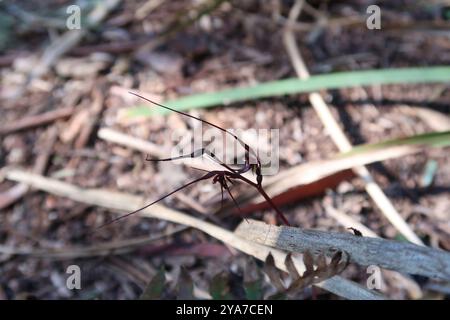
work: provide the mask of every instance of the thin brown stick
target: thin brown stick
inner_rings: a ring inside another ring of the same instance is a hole
[[[73,114],[75,107],[65,107],[40,114],[27,117],[21,119],[15,122],[5,125],[0,128],[0,135],[5,135],[13,133],[19,131],[46,125],[60,119],[68,117]]]
[[[77,139],[74,144],[75,148],[80,149],[84,147],[87,144],[92,132],[95,127],[104,107],[104,96],[100,88],[94,88],[92,91],[92,99],[93,97],[92,105],[89,111],[89,117],[87,121],[83,127]]]

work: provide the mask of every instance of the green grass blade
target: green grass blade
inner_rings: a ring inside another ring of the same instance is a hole
[[[237,102],[256,99],[309,92],[325,89],[334,89],[358,86],[368,86],[376,84],[417,83],[450,82],[450,67],[440,66],[438,67],[408,68],[372,70],[333,73],[312,76],[306,80],[301,80],[297,78],[292,78],[262,83],[254,86],[246,87],[234,88],[216,92],[191,95],[178,99],[164,102],[166,105],[179,110],[184,110],[196,108],[205,108]],[[128,116],[132,117],[137,116],[150,116],[153,114],[162,114],[168,112],[164,109],[145,105],[128,109]]]
[[[441,132],[434,132],[422,134],[417,135],[404,138],[400,138],[388,140],[378,143],[370,144],[366,144],[359,146],[355,146],[351,151],[339,154],[339,157],[346,157],[350,156],[388,148],[391,147],[406,145],[411,145],[433,147],[446,147],[450,146],[450,131],[443,131]]]

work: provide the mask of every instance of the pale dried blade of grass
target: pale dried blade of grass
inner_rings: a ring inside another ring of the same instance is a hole
[[[159,146],[146,140],[128,135],[110,128],[103,127],[98,132],[98,137],[103,140],[121,145],[136,150],[146,153],[157,159],[166,158],[171,156],[170,150],[165,150]],[[224,169],[216,163],[211,161],[205,161],[205,158],[185,158],[187,159],[174,160],[173,163],[181,163],[187,166],[210,171],[213,170],[220,170]]]

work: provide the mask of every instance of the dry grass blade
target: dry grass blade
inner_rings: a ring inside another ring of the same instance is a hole
[[[336,220],[340,224],[345,227],[352,226],[349,230],[356,230],[360,232],[362,236],[369,237],[379,237],[376,233],[361,223],[350,216],[342,212],[337,210],[329,204],[325,204],[324,207],[327,214]]]
[[[98,137],[103,140],[121,145],[136,150],[146,153],[151,156],[157,158],[164,158],[171,154],[169,150],[162,150],[161,146],[159,146],[143,139],[137,138],[109,128],[101,128],[98,132]],[[179,162],[192,167],[209,171],[221,168],[217,164],[211,161],[206,162],[201,159],[197,158],[187,158],[178,160]]]
[[[102,207],[121,212],[128,212],[140,208],[145,201],[142,197],[99,189],[82,189],[74,185],[41,176],[18,170],[10,170],[6,172],[7,179],[29,184],[31,187],[80,202]],[[148,217],[161,219],[177,223],[196,228],[225,243],[239,250],[260,260],[265,261],[266,257],[271,252],[274,257],[275,265],[282,270],[286,270],[284,263],[286,254],[283,251],[271,248],[267,246],[247,240],[227,230],[158,204],[143,211],[139,215]],[[342,297],[349,299],[385,299],[385,297],[376,292],[367,289],[351,281],[336,276],[317,285]],[[303,270],[304,266],[302,261],[298,259],[294,259],[299,270]]]
[[[404,105],[400,107],[400,110],[406,114],[407,114],[421,118],[424,121],[434,130],[439,131],[443,131],[450,130],[450,118],[447,114],[430,109],[422,107],[413,107]]]

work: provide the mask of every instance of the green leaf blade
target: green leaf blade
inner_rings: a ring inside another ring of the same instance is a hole
[[[368,86],[375,85],[425,83],[450,82],[450,67],[444,66],[438,66],[434,67],[400,68],[343,72],[315,75],[305,80],[294,78],[285,79],[267,82],[247,87],[240,87],[228,89],[216,92],[196,94],[165,102],[164,104],[175,109],[180,111],[198,108],[206,108],[221,105],[227,105],[233,103],[264,98],[295,94],[304,93],[328,89],[336,89],[359,86]],[[156,114],[164,114],[168,111],[161,108],[151,107],[145,105],[134,107],[129,109],[127,113],[128,117],[147,117]]]

